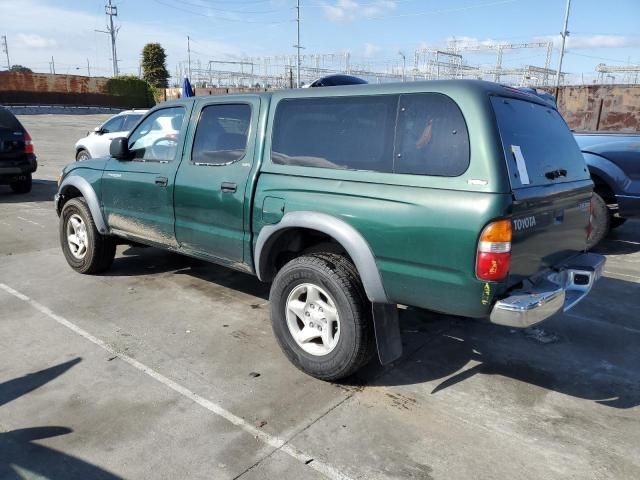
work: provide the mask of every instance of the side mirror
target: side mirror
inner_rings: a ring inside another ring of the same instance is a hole
[[[104,133],[101,127],[100,126],[93,128],[93,132],[97,134],[98,135],[100,135]]]
[[[132,156],[131,152],[128,146],[128,139],[125,137],[117,137],[112,140],[110,146],[110,156],[119,160],[126,161],[131,160]]]

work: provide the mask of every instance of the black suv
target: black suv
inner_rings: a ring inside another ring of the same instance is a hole
[[[32,183],[32,174],[37,168],[37,163],[33,145],[30,135],[13,114],[5,108],[0,106],[0,185],[8,184],[15,193],[27,193],[31,191]]]

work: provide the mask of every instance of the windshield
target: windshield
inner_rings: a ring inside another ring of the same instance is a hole
[[[558,111],[553,108],[524,100],[500,97],[490,97],[496,115],[497,123],[502,141],[512,187],[515,188],[588,179],[589,175],[584,159],[571,132]]]

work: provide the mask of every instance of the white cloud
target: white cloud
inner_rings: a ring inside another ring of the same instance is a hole
[[[379,16],[389,12],[395,9],[397,5],[395,0],[377,0],[367,3],[360,3],[355,0],[336,0],[335,3],[327,3],[323,4],[323,8],[326,18],[332,21],[351,21],[360,18],[371,18]]]
[[[638,46],[640,43],[636,37],[632,38],[619,35],[608,35],[604,34],[596,35],[580,35],[576,34],[567,36],[566,48],[621,48]],[[561,35],[542,37],[538,38],[539,41],[553,41],[555,47],[561,46]]]
[[[365,44],[364,56],[367,57],[373,57],[380,52],[381,52],[382,48],[374,44],[368,43]]]
[[[46,38],[36,34],[27,34],[21,33],[17,35],[19,41],[27,47],[32,48],[43,48],[52,47],[57,44],[56,40],[51,38]]]
[[[93,15],[76,9],[57,7],[43,0],[22,0],[20,9],[10,2],[0,1],[0,15],[7,37],[12,62],[26,66],[38,72],[48,72],[50,59],[55,57],[56,73],[85,73],[88,58],[92,75],[111,76],[111,53],[108,35],[93,30],[105,30],[105,17],[102,11]],[[182,35],[181,26],[176,25],[169,31],[165,25],[144,23],[137,21],[121,21],[117,41],[117,49],[121,74],[137,74],[140,55],[145,43],[158,42],[165,48],[167,55],[167,66],[171,74],[175,74],[175,65],[187,59],[186,45],[187,25]],[[227,58],[243,55],[239,47],[221,42],[199,40],[192,43],[192,58],[195,64],[198,57],[193,50],[203,52],[202,61],[206,62],[209,58]],[[25,15],[24,12],[38,12],[38,15]]]

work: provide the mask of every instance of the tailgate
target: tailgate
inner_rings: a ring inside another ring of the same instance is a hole
[[[7,110],[0,108],[0,161],[9,159],[13,160],[24,154],[24,129],[17,119]]]
[[[512,189],[513,201],[512,215],[513,223],[513,234],[511,263],[509,283],[514,284],[543,270],[558,264],[585,249],[589,216],[589,206],[593,186],[583,157],[570,130],[558,112],[553,107],[522,99],[499,97],[491,98],[503,147]]]
[[[586,181],[564,184],[553,188],[545,187],[536,187],[514,191],[513,215],[513,233],[510,275],[510,284],[517,283],[525,277],[530,277],[540,271],[562,263],[568,258],[585,249],[589,216],[589,204],[593,187],[591,181]]]

